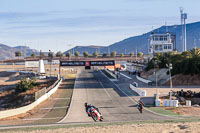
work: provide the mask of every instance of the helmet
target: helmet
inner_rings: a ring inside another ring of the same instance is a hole
[[[85,105],[86,108],[87,106],[87,102],[83,105]]]

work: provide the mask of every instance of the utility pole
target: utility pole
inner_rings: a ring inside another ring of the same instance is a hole
[[[171,62],[170,64],[166,64],[166,66],[169,70],[170,82],[170,88],[172,91],[172,82],[171,71],[173,68]],[[170,101],[171,99],[171,92],[170,94]]]
[[[157,60],[153,60],[154,66],[155,82],[157,83],[155,83],[156,89],[156,99],[159,99],[159,96],[157,82],[157,73],[155,68],[157,67],[158,61]]]
[[[108,53],[110,56],[110,46],[108,46]]]
[[[137,60],[137,46],[136,48],[136,62]]]

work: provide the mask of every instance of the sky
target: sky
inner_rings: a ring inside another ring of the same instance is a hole
[[[139,35],[148,32],[165,24],[169,25],[180,24],[180,7],[183,7],[184,12],[188,13],[187,23],[190,23],[200,21],[200,7],[199,9],[200,1],[198,0],[0,0],[0,43],[2,43],[11,46],[19,46],[17,45],[28,46],[34,49],[41,50],[45,52],[50,50],[55,52],[59,51],[63,52],[75,46],[86,46],[91,45],[106,46],[130,37]]]

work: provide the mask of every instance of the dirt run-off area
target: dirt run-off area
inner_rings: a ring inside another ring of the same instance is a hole
[[[42,129],[28,130],[24,131],[24,129],[19,129],[11,131],[7,131],[10,133],[199,133],[200,126],[200,122],[180,122],[176,123],[155,123],[137,124],[130,124],[116,125],[112,125],[96,126],[90,126],[65,128],[63,127],[61,128],[57,127],[57,129],[52,129],[47,127],[47,129],[43,130]]]
[[[30,74],[23,74],[16,72],[9,72],[4,71],[0,72],[0,110],[4,110],[11,109],[27,105],[31,103],[35,100],[34,97],[35,92],[36,92],[45,87],[48,87],[52,85],[57,80],[55,79],[51,79],[37,80],[37,85],[34,87],[24,92],[17,92],[16,89],[16,83],[17,83],[23,78],[34,78],[34,76]]]

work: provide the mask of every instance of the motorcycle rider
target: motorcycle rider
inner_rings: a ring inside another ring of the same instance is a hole
[[[139,100],[138,105],[138,109],[141,110],[142,110],[144,106],[144,102],[141,100]]]
[[[88,105],[87,103],[85,103],[85,108],[87,113],[88,113],[88,116],[90,116],[93,107],[96,110],[101,114],[99,111],[98,108],[97,108],[91,104]],[[89,112],[89,113],[88,112]]]

